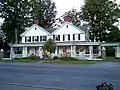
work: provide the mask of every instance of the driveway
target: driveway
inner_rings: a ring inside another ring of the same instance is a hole
[[[7,63],[0,63],[0,90],[96,90],[95,86],[100,83],[103,82],[113,83],[115,89],[113,90],[119,90],[120,88],[120,63],[105,63],[86,65],[61,65],[53,64],[55,65],[49,64],[39,64],[41,63],[33,64]]]

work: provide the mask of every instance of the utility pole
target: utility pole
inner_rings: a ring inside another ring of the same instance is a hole
[[[15,41],[16,45],[18,42],[18,38],[17,29],[15,27]]]

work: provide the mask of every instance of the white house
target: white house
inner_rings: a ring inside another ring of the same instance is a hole
[[[21,34],[22,40],[23,41],[19,44],[12,44],[11,47],[11,57],[19,58],[22,57],[28,57],[34,54],[34,55],[38,56],[42,55],[43,51],[42,46],[43,48],[44,43],[50,38],[54,40],[55,41],[57,46],[56,48],[55,55],[59,56],[59,57],[67,55],[72,56],[70,57],[89,59],[96,58],[94,57],[100,56],[100,43],[98,42],[93,42],[89,41],[88,36],[87,32],[86,34],[87,28],[84,30],[75,26],[70,22],[66,21],[62,26],[56,29],[55,28],[51,28],[45,29],[41,27],[36,24],[35,24],[26,30],[25,32]]]

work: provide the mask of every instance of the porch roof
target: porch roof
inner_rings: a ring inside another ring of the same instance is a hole
[[[120,42],[107,42],[105,43],[101,43],[101,46],[120,46]]]
[[[89,46],[92,45],[90,46],[95,45],[100,45],[100,43],[98,42],[87,42],[73,41],[66,41],[62,42],[56,42],[56,45],[59,46],[65,46],[78,45],[87,45]],[[12,44],[11,47],[24,47],[25,46],[32,47],[35,46],[33,47],[39,46],[37,47],[42,46],[43,46],[45,42],[41,42],[39,43],[24,43],[16,44]]]

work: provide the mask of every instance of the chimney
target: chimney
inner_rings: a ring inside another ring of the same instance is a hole
[[[71,22],[72,21],[70,16],[66,16],[65,18],[64,16],[64,21],[67,22]]]
[[[35,17],[33,23],[38,25],[39,24],[39,20],[36,18]]]

